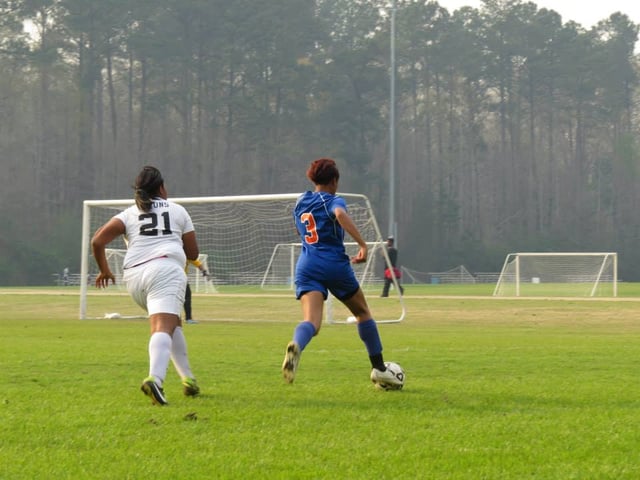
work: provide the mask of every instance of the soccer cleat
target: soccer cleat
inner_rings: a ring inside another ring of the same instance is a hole
[[[191,319],[186,319],[186,321],[184,321],[188,324],[198,324],[199,322],[195,320]]]
[[[290,341],[287,346],[285,356],[282,367],[283,376],[287,383],[293,383],[300,358],[301,352],[298,344],[293,341]]]
[[[165,397],[163,389],[156,383],[153,377],[148,377],[142,382],[141,389],[144,394],[150,397],[153,404],[156,405],[164,405],[169,404]]]
[[[186,378],[182,380],[183,390],[184,396],[196,396],[200,394],[200,389],[198,385],[195,378]]]
[[[400,389],[403,385],[402,381],[395,376],[389,369],[383,371],[373,368],[370,376],[371,380],[377,388],[384,390]]]

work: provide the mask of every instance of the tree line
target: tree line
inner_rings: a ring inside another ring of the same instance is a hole
[[[310,160],[324,155],[336,158],[342,171],[341,190],[365,194],[371,199],[384,235],[388,221],[390,110],[396,104],[396,219],[401,263],[423,271],[439,271],[463,264],[472,271],[497,271],[507,253],[514,251],[619,251],[622,278],[639,279],[640,251],[635,247],[640,234],[638,173],[639,153],[637,25],[620,11],[589,29],[533,3],[516,0],[484,0],[482,8],[465,7],[452,12],[432,1],[397,0],[395,14],[396,98],[390,99],[390,1],[373,0],[5,0],[0,6],[0,155],[2,159],[0,284],[42,284],[67,265],[76,272],[80,262],[80,229],[82,200],[131,197],[131,180],[142,165],[153,164],[163,170],[170,196],[223,195],[294,192],[308,188],[304,173]]]

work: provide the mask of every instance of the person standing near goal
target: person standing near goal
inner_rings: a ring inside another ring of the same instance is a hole
[[[185,322],[188,324],[198,324],[198,322],[192,318],[192,292],[189,284],[187,280],[185,295],[184,307],[185,315]],[[202,274],[205,279],[208,277],[208,273],[203,264],[200,260],[196,259],[197,260],[188,260],[185,269],[185,273],[188,273],[188,268],[189,264],[194,265]]]
[[[384,285],[381,297],[388,297],[390,288],[393,283],[393,278],[391,274],[391,269],[393,269],[393,273],[396,278],[396,281],[402,296],[404,293],[404,289],[400,283],[401,279],[401,270],[396,265],[397,263],[398,251],[394,244],[394,236],[389,236],[387,240],[387,254],[392,267],[385,268],[384,274]]]
[[[356,319],[359,336],[366,347],[372,367],[370,378],[374,384],[399,385],[398,380],[385,366],[382,353],[382,345],[377,326],[370,311],[363,292],[355,276],[351,263],[366,263],[368,251],[366,243],[348,213],[344,199],[336,194],[339,180],[339,172],[334,159],[322,158],[312,162],[306,173],[308,178],[315,186],[314,191],[308,191],[299,197],[294,208],[294,221],[302,242],[302,251],[296,265],[295,274],[296,298],[301,301],[303,320],[295,328],[292,340],[287,344],[282,370],[284,379],[290,384],[294,381],[301,354],[313,337],[319,333],[322,321],[324,303],[329,291],[350,310]],[[345,231],[359,244],[358,254],[350,260],[345,250],[344,239]]]
[[[127,242],[127,250],[123,265],[123,280],[132,299],[148,312],[151,330],[148,347],[150,363],[149,376],[142,381],[141,390],[157,405],[167,405],[163,386],[169,364],[171,360],[182,380],[184,394],[188,396],[198,395],[200,391],[191,369],[187,354],[187,345],[182,329],[180,315],[183,307],[187,278],[184,270],[187,260],[196,260],[200,254],[192,221],[185,208],[167,200],[167,193],[161,173],[156,167],[145,166],[135,180],[135,204],[114,216],[96,231],[91,241],[92,251],[100,271],[95,280],[96,288],[106,288],[110,283],[115,284],[115,279],[106,260],[105,247],[119,235],[124,235]]]

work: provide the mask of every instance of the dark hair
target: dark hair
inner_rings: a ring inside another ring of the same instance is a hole
[[[338,180],[340,176],[339,171],[334,160],[327,158],[321,158],[313,161],[307,171],[307,176],[311,182],[317,185],[328,185],[334,178]]]
[[[148,212],[151,208],[152,199],[158,195],[160,189],[164,183],[163,178],[159,170],[152,166],[144,166],[136,178],[133,188],[134,188],[135,192],[134,196],[137,207],[144,212]]]

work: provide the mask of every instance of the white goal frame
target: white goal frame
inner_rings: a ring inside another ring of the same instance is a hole
[[[520,252],[507,254],[492,296],[513,296],[518,297],[523,296],[523,287],[532,284],[539,284],[545,280],[541,278],[544,274],[528,277],[532,274],[528,271],[526,279],[520,260],[533,257],[546,258],[557,258],[587,257],[603,259],[600,263],[594,262],[594,266],[597,270],[590,274],[586,274],[571,283],[593,284],[585,296],[592,297],[596,296],[599,287],[606,281],[611,284],[611,296],[617,297],[618,275],[618,260],[616,252]],[[512,285],[513,295],[501,295],[506,283]],[[605,278],[605,268],[610,268],[610,278]],[[576,274],[571,275],[567,272],[567,277],[576,276]],[[564,296],[551,294],[548,296]]]
[[[95,272],[94,260],[91,254],[90,239],[97,226],[92,224],[91,212],[93,208],[98,207],[102,211],[111,210],[114,214],[125,209],[134,204],[134,199],[117,199],[115,200],[84,200],[83,205],[82,234],[81,247],[81,278],[87,280],[80,283],[80,295],[79,318],[83,319],[87,318],[87,299],[89,287],[93,285],[92,272]],[[184,197],[170,198],[173,202],[183,205],[188,211],[190,206],[196,209],[195,204],[212,204],[211,208],[216,208],[214,204],[231,203],[252,203],[271,201],[285,201],[292,208],[301,193],[286,193],[280,194],[222,196],[192,197]],[[360,194],[338,193],[347,202],[348,208],[351,203],[361,206],[360,212],[366,213],[368,235],[365,238],[369,245],[379,245],[385,265],[391,265],[386,249],[382,247],[384,241],[377,223],[373,209],[367,197]],[[396,323],[401,321],[405,318],[406,310],[397,280],[394,278],[394,289],[397,293],[398,307],[398,314],[392,318],[375,319],[379,323]],[[331,298],[327,302],[326,319],[327,323],[350,323],[347,318],[344,322],[337,321],[332,317]],[[291,216],[291,232],[285,229],[292,240],[296,239],[297,235],[293,221]],[[212,279],[216,279],[216,269],[214,264],[213,271],[208,269]],[[354,266],[354,270],[367,267],[370,263]],[[116,250],[120,245],[117,241],[112,245]],[[216,283],[216,287],[220,290],[221,285]],[[224,292],[218,294],[224,296]],[[372,255],[370,250],[370,260]]]

